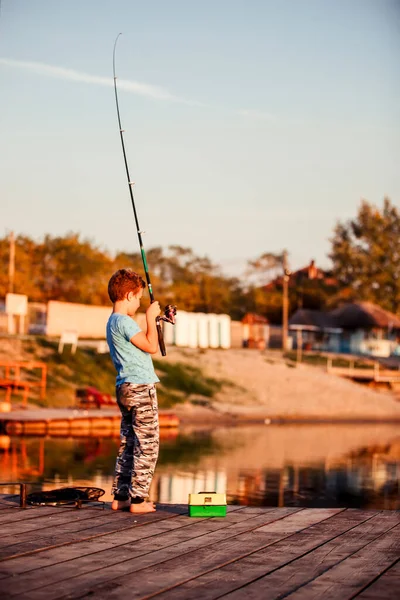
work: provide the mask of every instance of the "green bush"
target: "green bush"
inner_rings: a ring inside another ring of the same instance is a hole
[[[209,397],[213,397],[215,393],[221,389],[222,383],[212,378],[204,377],[200,369],[191,366],[186,364],[178,363],[170,363],[154,360],[154,365],[156,369],[160,371],[160,379],[163,386],[169,389],[175,389],[188,395],[193,394]]]

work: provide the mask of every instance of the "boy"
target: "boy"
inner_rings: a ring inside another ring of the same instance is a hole
[[[113,311],[107,323],[107,340],[110,350],[110,354],[117,372],[116,385],[116,395],[121,414],[120,446],[117,458],[112,492],[114,496],[111,509],[116,510],[129,507],[130,513],[146,513],[155,511],[155,506],[147,498],[158,456],[159,442],[157,399],[155,385],[159,380],[154,371],[151,355],[156,353],[158,348],[158,339],[156,325],[156,318],[160,313],[159,302],[153,302],[146,311],[147,333],[143,332],[132,318],[139,308],[145,282],[138,274],[129,269],[120,269],[113,274],[108,285],[108,293],[113,306]]]

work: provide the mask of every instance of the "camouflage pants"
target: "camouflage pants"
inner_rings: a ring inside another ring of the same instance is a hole
[[[158,457],[159,445],[158,411],[156,389],[154,384],[139,385],[130,383],[124,383],[117,387],[117,402],[121,412],[120,445],[116,463],[112,493],[128,497],[147,498]]]

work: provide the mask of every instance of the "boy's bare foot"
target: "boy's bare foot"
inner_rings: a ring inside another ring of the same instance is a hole
[[[149,513],[157,511],[153,502],[145,501],[140,503],[134,504],[132,503],[130,507],[130,512],[136,514],[142,514]]]
[[[120,510],[125,508],[129,508],[131,506],[131,502],[130,498],[126,500],[113,500],[111,506],[112,510]]]

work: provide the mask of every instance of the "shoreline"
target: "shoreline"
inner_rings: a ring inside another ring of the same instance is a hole
[[[307,365],[303,363],[293,365],[283,356],[278,353],[270,351],[226,350],[195,350],[171,348],[166,360],[172,362],[176,361],[200,369],[204,376],[216,378],[222,385],[212,398],[198,397],[194,396],[184,403],[175,405],[173,409],[183,421],[224,419],[228,418],[231,422],[249,420],[263,421],[267,420],[281,423],[306,422],[400,422],[400,403],[392,391],[378,391],[328,372],[322,367]]]
[[[43,435],[50,436],[75,437],[86,436],[111,437],[119,435],[120,419],[119,410],[110,408],[97,410],[55,409],[36,409],[18,410],[10,412],[0,412],[0,435],[22,436]],[[215,410],[207,409],[196,410],[189,415],[183,410],[160,410],[160,429],[161,435],[171,433],[178,435],[186,430],[212,430],[220,428],[234,428],[249,427],[282,428],[294,426],[299,428],[312,426],[316,427],[335,426],[392,426],[400,423],[400,417],[386,418],[377,418],[345,417],[327,418],[323,416],[290,416],[251,414],[216,414]]]
[[[171,410],[178,416],[180,422],[180,426],[208,426],[212,427],[225,426],[258,425],[273,426],[296,425],[341,425],[356,424],[360,425],[383,424],[395,424],[400,423],[400,416],[386,417],[357,417],[341,416],[331,417],[311,415],[300,415],[294,416],[261,414],[253,415],[250,413],[238,415],[234,413],[226,414],[222,415],[211,409],[205,414],[188,415],[185,411],[177,410],[176,407]]]
[[[161,362],[156,354],[156,371],[160,379],[159,396],[162,411],[176,414],[182,424],[215,426],[219,424],[232,425],[251,423],[269,425],[297,424],[400,423],[400,397],[394,390],[379,391],[328,372],[324,366],[293,362],[279,351],[239,349],[191,349],[172,346]],[[45,411],[76,410],[76,388],[91,385],[101,390],[111,391],[111,382],[115,381],[109,358],[82,350],[75,355],[67,354],[59,356],[56,346],[42,342],[19,348],[13,343],[1,350],[5,360],[39,360],[48,364],[48,383],[46,400],[43,408],[28,402],[25,417],[31,409],[39,411],[44,419]],[[90,408],[86,414],[91,418],[106,415],[106,407],[100,409]],[[20,408],[22,402],[13,402],[10,415]],[[116,406],[107,410],[115,411],[115,418],[119,413]]]

